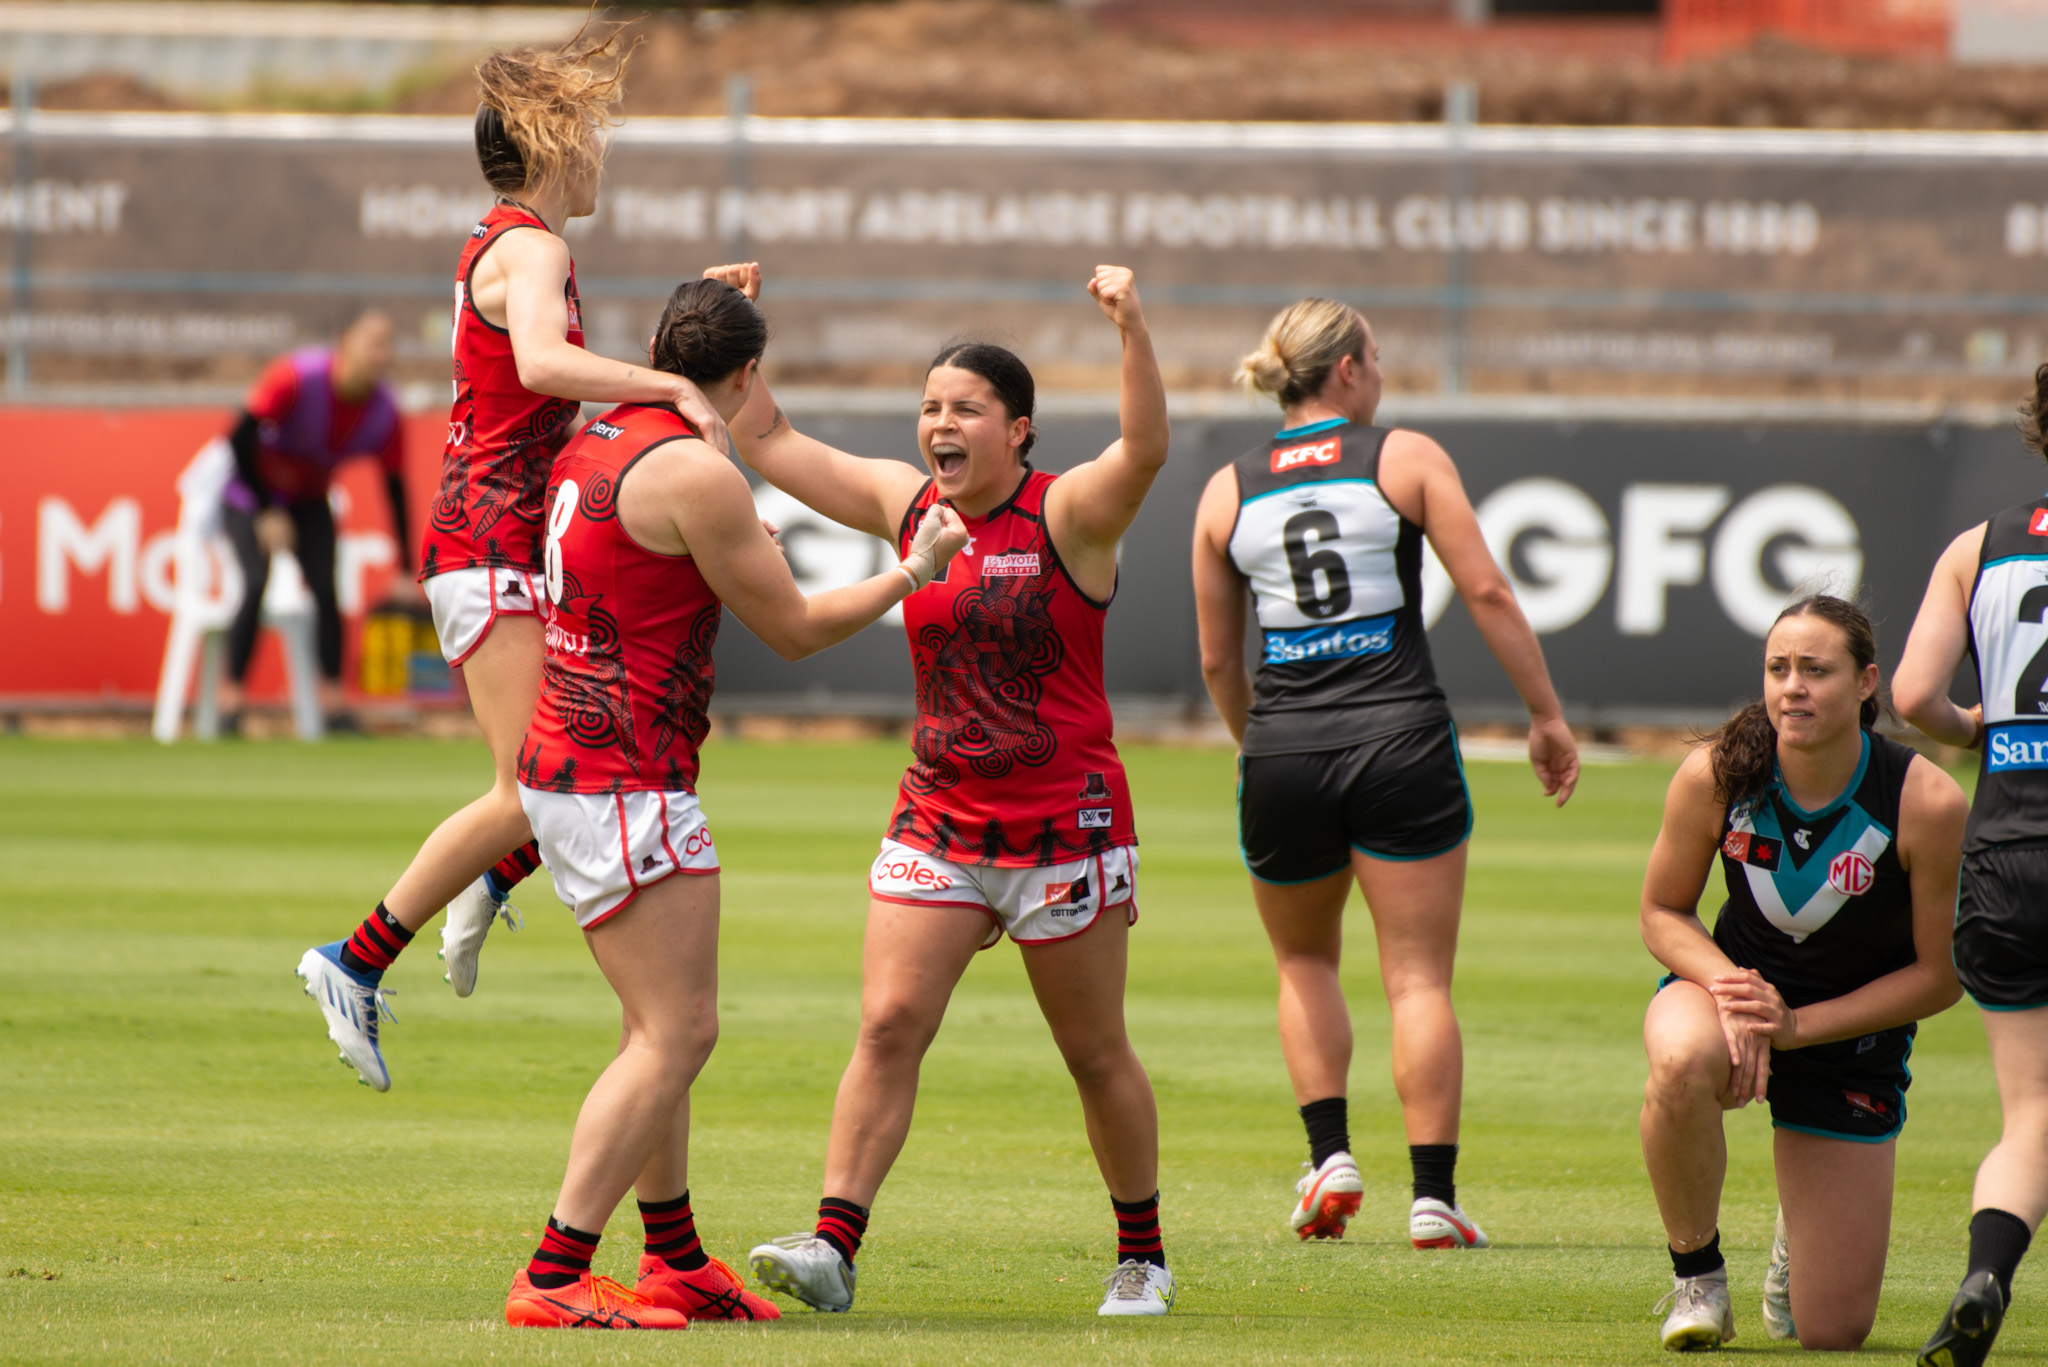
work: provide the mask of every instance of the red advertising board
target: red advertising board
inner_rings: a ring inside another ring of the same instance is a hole
[[[227,431],[233,414],[219,409],[127,410],[0,408],[0,640],[0,699],[144,701],[155,694],[173,603],[173,533],[179,513],[178,476],[206,441]],[[352,681],[362,611],[383,599],[393,580],[397,558],[381,475],[370,461],[344,466],[336,482],[339,588],[347,629],[344,679]],[[438,414],[406,419],[407,492],[414,536],[423,525],[436,481],[444,424]],[[281,696],[283,679],[276,644],[265,634],[250,681],[257,696]]]

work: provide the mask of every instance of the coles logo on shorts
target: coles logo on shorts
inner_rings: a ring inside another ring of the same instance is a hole
[[[908,884],[914,887],[935,891],[944,891],[953,886],[953,880],[922,861],[911,859],[898,858],[876,865],[873,871],[874,878],[880,881]]]
[[[1035,576],[1041,573],[1041,560],[1037,553],[988,555],[982,559],[982,573],[984,577],[1000,577],[1009,576],[1026,577]]]
[[[1829,864],[1828,885],[1844,895],[1856,896],[1868,893],[1874,882],[1874,865],[1865,855],[1851,849],[1837,856]]]
[[[1310,465],[1323,466],[1336,463],[1341,457],[1341,439],[1332,436],[1329,440],[1275,449],[1271,457],[1271,471],[1277,474]]]
[[[2028,529],[2031,534],[2038,536],[2048,536],[2048,509],[2036,509],[2031,516]]]

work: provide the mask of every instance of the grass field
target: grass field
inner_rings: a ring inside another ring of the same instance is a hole
[[[1367,1204],[1343,1244],[1300,1245],[1283,1221],[1304,1147],[1278,1053],[1271,964],[1235,853],[1228,753],[1135,748],[1129,755],[1145,858],[1129,1017],[1161,1102],[1165,1232],[1181,1300],[1165,1321],[1099,1321],[1094,1315],[1114,1230],[1065,1074],[1007,944],[972,968],[931,1057],[910,1146],[877,1203],[855,1313],[663,1336],[542,1334],[503,1326],[502,1294],[549,1211],[577,1103],[616,1042],[616,1006],[544,879],[523,893],[527,931],[488,944],[477,995],[459,1002],[440,981],[433,927],[389,975],[402,1021],[385,1032],[394,1091],[373,1095],[338,1063],[290,969],[304,946],[343,934],[380,895],[427,828],[486,780],[480,748],[427,742],[189,747],[8,740],[0,742],[0,1361],[15,1362],[553,1362],[916,1363],[1645,1362],[1659,1357],[1652,1306],[1670,1281],[1637,1142],[1641,1015],[1654,975],[1634,930],[1637,888],[1668,765],[1593,768],[1563,814],[1542,805],[1525,766],[1481,763],[1470,770],[1479,810],[1458,987],[1469,1061],[1461,1198],[1496,1241],[1490,1252],[1418,1255],[1405,1245],[1406,1155],[1385,1067],[1386,1014],[1362,920],[1348,967],[1360,1038],[1351,1109]],[[831,1097],[856,1025],[863,874],[891,800],[901,747],[719,745],[707,752],[703,795],[726,867],[721,1043],[697,1090],[692,1192],[706,1246],[735,1265],[756,1240],[809,1225]],[[1964,1006],[1922,1029],[1885,1296],[1870,1351],[1900,1361],[1925,1337],[1960,1273],[1971,1172],[1996,1132],[1995,1096],[1975,1012]],[[1753,1110],[1733,1116],[1724,1241],[1739,1294],[1737,1352],[1773,1352],[1755,1308],[1773,1210],[1767,1121]],[[2048,1347],[2038,1276],[2024,1273],[1998,1360],[2037,1361]],[[640,1233],[629,1204],[614,1221],[598,1270],[629,1276]]]

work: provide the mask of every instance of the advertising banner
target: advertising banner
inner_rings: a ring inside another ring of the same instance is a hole
[[[2048,305],[2048,137],[2032,135],[1486,127],[640,119],[617,131],[597,215],[571,225],[592,346],[624,356],[640,349],[666,291],[719,259],[762,260],[781,374],[837,382],[905,381],[953,334],[994,334],[1019,346],[1054,387],[1107,385],[1116,350],[1080,287],[1099,260],[1134,265],[1174,384],[1218,388],[1276,307],[1310,292],[1351,300],[1373,317],[1395,388],[1849,395],[1864,398],[2001,396],[2048,353],[2039,319]],[[401,315],[416,379],[444,377],[451,267],[465,234],[491,201],[475,170],[467,119],[37,113],[14,135],[21,176],[0,186],[0,227],[26,246],[29,266],[7,336],[49,382],[104,374],[112,357],[170,379],[223,373],[209,358],[256,357],[332,330],[368,302]]]

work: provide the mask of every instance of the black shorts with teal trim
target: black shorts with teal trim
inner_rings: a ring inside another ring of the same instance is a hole
[[[1910,1024],[1866,1036],[1771,1054],[1767,1098],[1775,1127],[1855,1142],[1880,1143],[1897,1136],[1906,1118],[1905,1093],[1912,1080],[1907,1064],[1918,1025]]]
[[[1960,983],[1981,1008],[1996,1011],[2024,1010],[2048,1006],[2048,848],[2007,846],[1966,853],[1961,864],[1953,953]]]
[[[1917,1028],[1917,1022],[1857,1038],[1771,1053],[1767,1100],[1775,1127],[1851,1142],[1880,1143],[1896,1137],[1906,1120],[1905,1091],[1912,1085],[1908,1062]],[[1680,979],[1669,973],[1658,982],[1657,991]]]
[[[1472,827],[1472,809],[1452,725],[1435,723],[1335,750],[1292,754],[1245,756],[1241,761],[1239,793],[1240,843],[1245,864],[1256,878],[1273,884],[1315,881],[1349,868],[1353,849],[1386,860],[1420,860],[1448,852],[1466,839]]]

